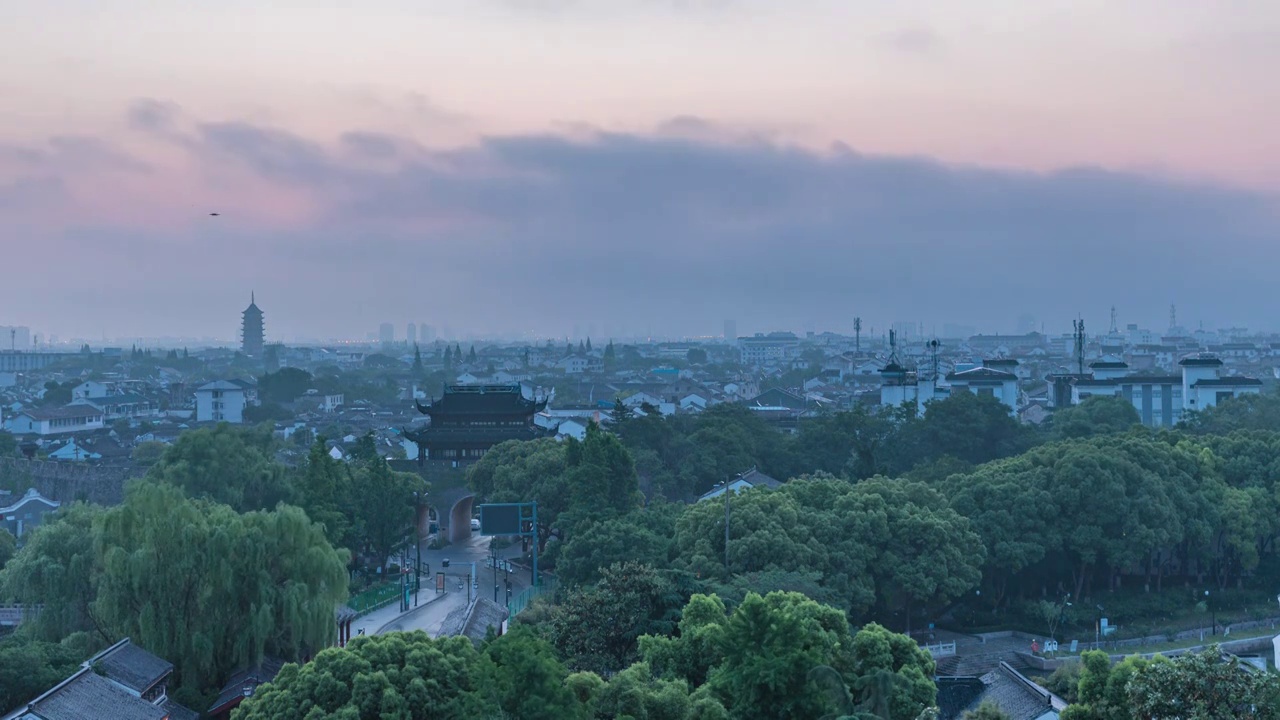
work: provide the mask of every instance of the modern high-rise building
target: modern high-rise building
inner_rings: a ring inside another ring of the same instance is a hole
[[[736,342],[737,338],[737,334],[736,321],[731,319],[725,319],[723,325],[723,339],[729,342]]]
[[[420,342],[427,343],[433,342],[436,338],[436,333],[434,327],[426,323],[422,323],[419,325],[420,329]]]
[[[394,332],[394,327],[392,323],[381,323],[379,330],[379,341],[385,344],[393,343],[395,335]]]
[[[409,345],[416,344],[418,340],[417,327],[413,321],[407,324],[406,335],[406,339]]]
[[[265,343],[264,320],[264,314],[256,305],[256,298],[251,292],[251,304],[242,312],[242,352],[249,357],[262,357]]]

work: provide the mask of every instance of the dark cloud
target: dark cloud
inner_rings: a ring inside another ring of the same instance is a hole
[[[160,135],[172,134],[178,131],[178,124],[181,112],[180,108],[175,104],[150,98],[139,98],[132,102],[127,112],[127,120],[130,127],[138,131]]]
[[[864,155],[840,144],[826,154],[760,140],[705,142],[685,137],[604,133],[578,139],[552,134],[490,137],[471,147],[432,152],[394,135],[352,131],[331,145],[247,122],[200,123],[189,144],[197,159],[222,163],[314,197],[321,213],[308,228],[283,233],[226,225],[216,234],[219,252],[255,257],[232,267],[246,286],[269,281],[296,306],[313,312],[276,321],[309,332],[351,332],[384,320],[425,322],[479,330],[525,329],[562,334],[575,325],[677,333],[716,332],[722,319],[735,318],[743,330],[810,327],[848,330],[856,314],[869,326],[901,320],[971,325],[989,331],[1010,331],[1016,317],[1030,312],[1060,330],[1074,316],[1118,305],[1125,317],[1157,326],[1172,301],[1187,318],[1268,325],[1273,319],[1255,300],[1280,258],[1274,197],[1095,168],[1075,168],[1044,174],[951,166],[931,159]],[[682,119],[683,129],[707,129],[694,120]]]
[[[881,38],[886,45],[900,52],[917,55],[932,55],[941,51],[944,46],[943,39],[930,28],[922,26],[911,26],[902,28]]]
[[[41,146],[0,146],[0,163],[21,168],[28,172],[34,171],[55,174],[72,174],[101,171],[139,173],[145,173],[151,170],[149,165],[102,139],[90,136],[59,135],[50,138]]]

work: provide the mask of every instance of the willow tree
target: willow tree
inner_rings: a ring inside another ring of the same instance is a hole
[[[335,631],[333,608],[345,599],[347,590],[346,552],[332,549],[320,525],[310,522],[300,509],[284,506],[275,511],[238,514],[227,506],[188,498],[173,486],[139,483],[131,488],[124,504],[106,511],[97,525],[95,550],[102,569],[93,606],[96,616],[118,636],[128,636],[150,651],[175,663],[181,687],[201,691],[217,684],[238,667],[256,662],[267,652],[291,660],[306,657],[333,643]]]

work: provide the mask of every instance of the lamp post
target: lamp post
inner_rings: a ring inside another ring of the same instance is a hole
[[[1206,589],[1204,592],[1205,604],[1211,615],[1211,635],[1216,635],[1216,612],[1212,605],[1210,591]]]
[[[1096,605],[1098,613],[1095,628],[1095,650],[1100,649],[1100,634],[1102,615],[1104,608],[1100,605]]]
[[[497,549],[491,545],[490,547],[491,557],[491,562],[493,569],[494,595],[494,603],[497,604],[499,600],[499,587],[497,578],[498,562],[498,556]]]
[[[421,530],[418,524],[421,516],[421,491],[414,491],[415,505],[414,528],[416,551],[415,578],[414,585],[414,602],[415,608],[418,604],[418,593],[420,589],[420,582],[422,566],[420,540],[421,542]]]

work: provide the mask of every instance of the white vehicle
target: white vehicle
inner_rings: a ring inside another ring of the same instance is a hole
[[[470,529],[473,531],[479,531],[481,527],[479,519],[473,517],[470,522]]]

